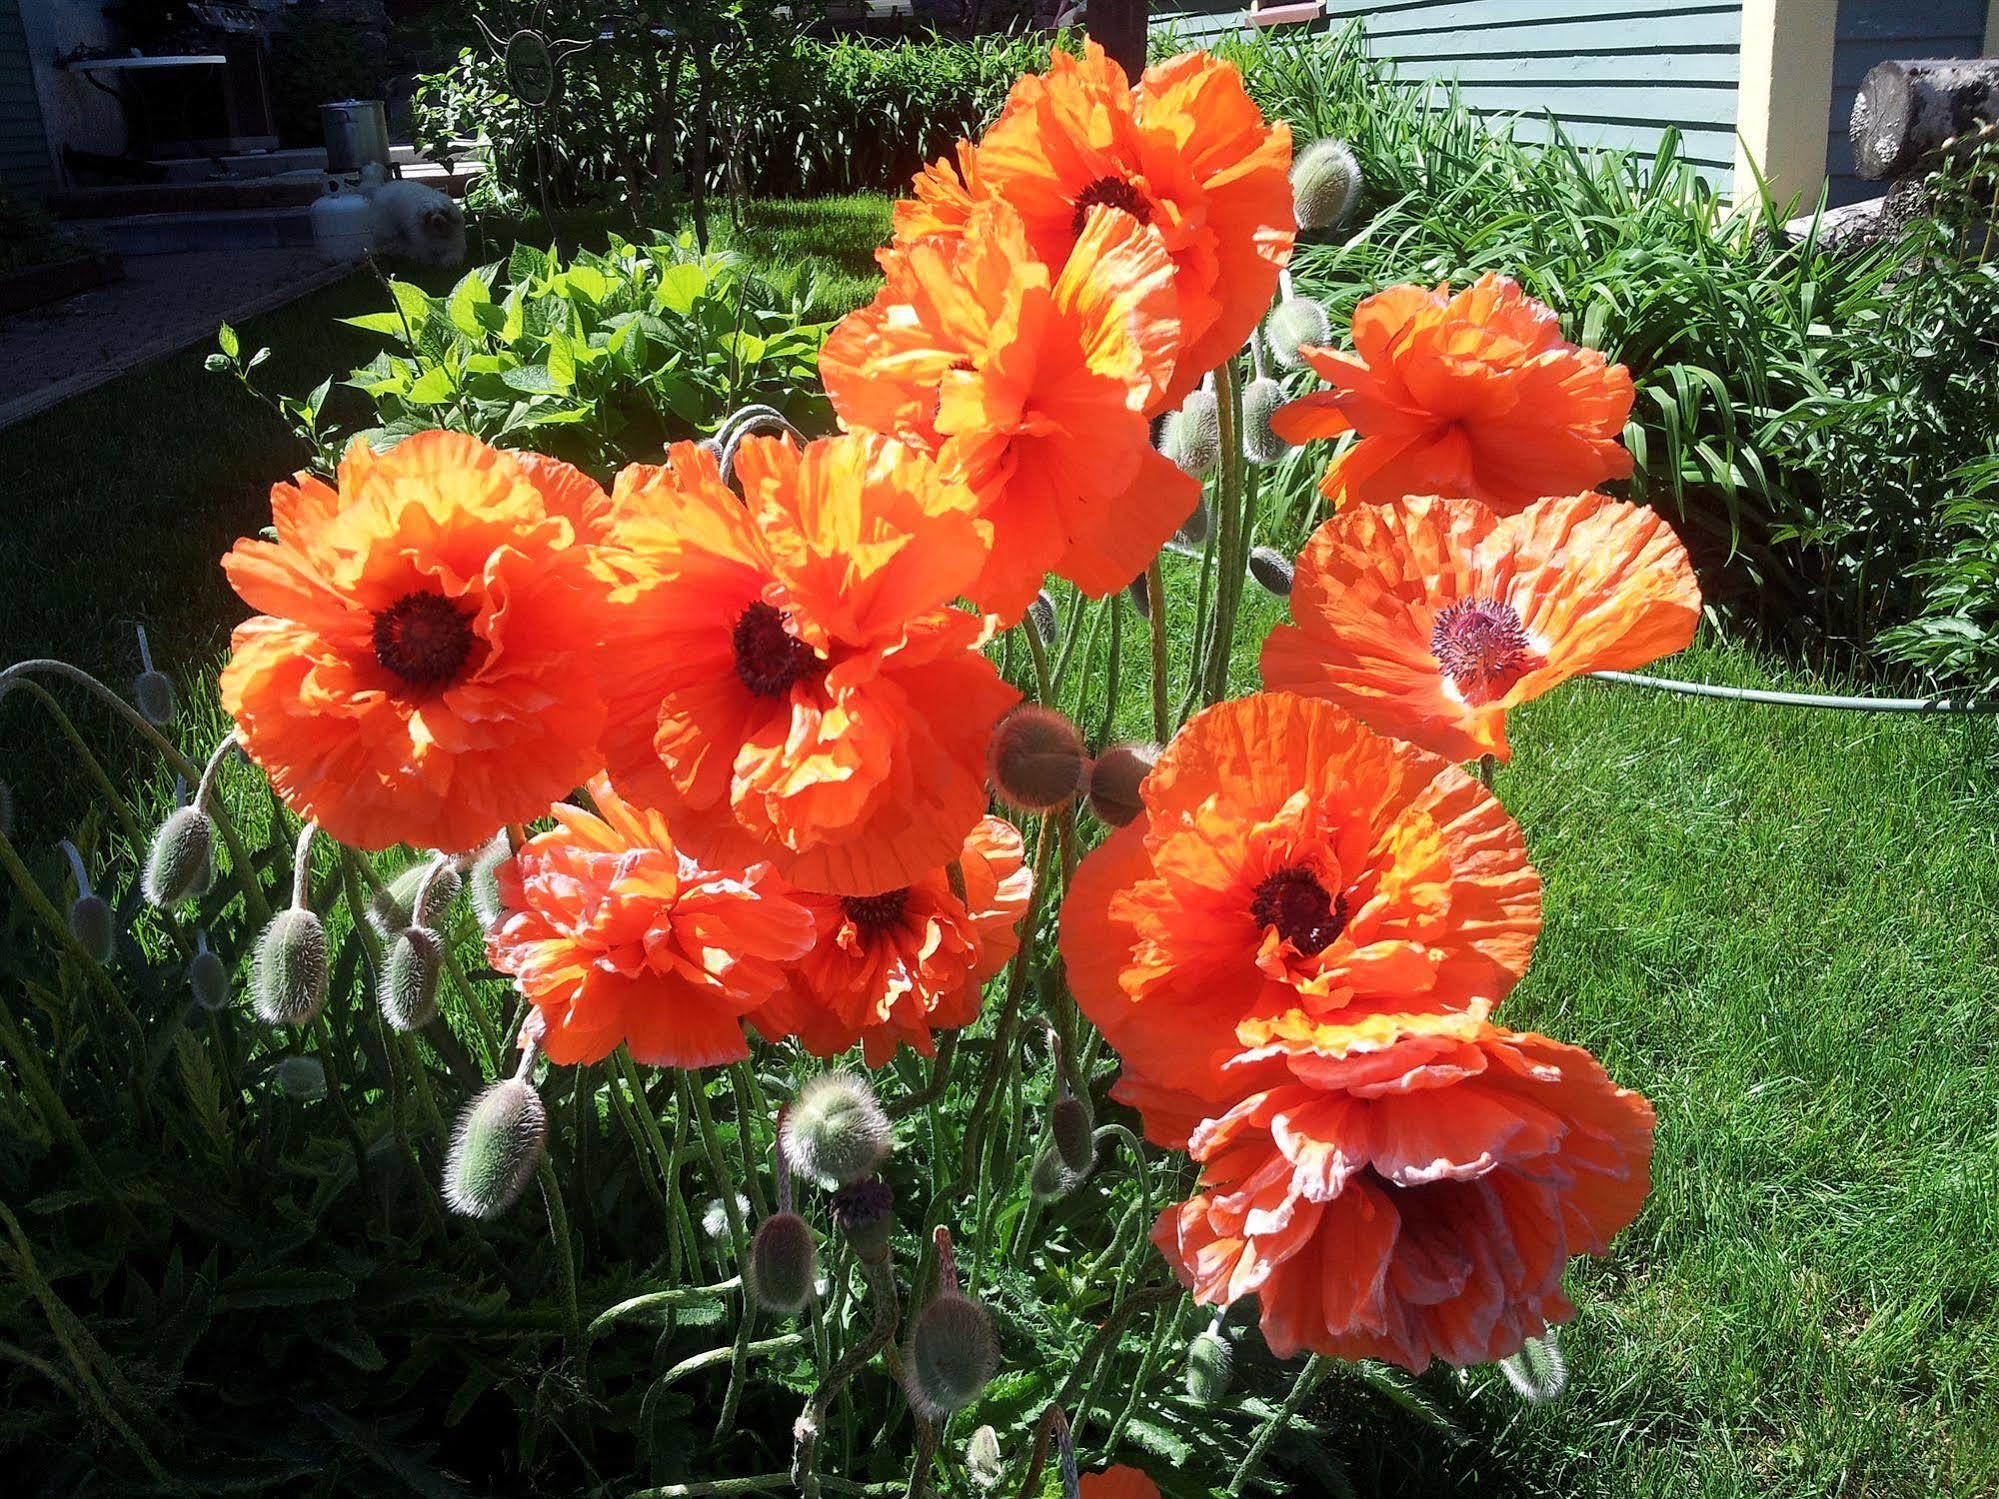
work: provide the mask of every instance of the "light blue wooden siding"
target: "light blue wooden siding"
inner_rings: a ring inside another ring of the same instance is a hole
[[[1982,48],[1986,6],[1983,0],[1841,0],[1838,13],[1827,161],[1830,202],[1840,204],[1880,195],[1885,185],[1861,181],[1854,175],[1849,130],[1852,107],[1860,83],[1871,68],[1881,61],[1979,56]]]
[[[54,186],[40,106],[31,67],[18,0],[0,0],[0,182],[18,192],[38,194]]]
[[[1169,32],[1177,40],[1189,47],[1203,45],[1216,37],[1246,31],[1247,0],[1161,0],[1148,8],[1149,26],[1155,32]]]

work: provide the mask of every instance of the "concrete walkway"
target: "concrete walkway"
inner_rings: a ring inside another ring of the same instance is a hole
[[[255,249],[127,257],[125,280],[0,320],[0,429],[141,366],[195,344],[212,343],[217,326],[224,321],[235,323],[282,305],[347,274],[352,267],[326,264],[310,249]]]

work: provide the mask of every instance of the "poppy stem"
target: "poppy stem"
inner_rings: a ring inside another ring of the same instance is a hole
[[[1217,368],[1217,414],[1221,447],[1217,571],[1212,629],[1205,658],[1206,704],[1216,703],[1227,696],[1236,617],[1253,519],[1245,510],[1244,458],[1241,445],[1241,386],[1233,356]]]
[[[1167,649],[1164,588],[1160,559],[1156,554],[1147,568],[1146,576],[1150,607],[1147,611],[1150,629],[1151,659],[1151,694],[1155,738],[1163,744],[1170,736],[1167,672]]]
[[[1288,1426],[1327,1371],[1329,1360],[1314,1354],[1308,1359],[1282,1404],[1261,1426],[1249,1451],[1226,1491],[1231,1498],[1243,1492],[1279,1431]]]

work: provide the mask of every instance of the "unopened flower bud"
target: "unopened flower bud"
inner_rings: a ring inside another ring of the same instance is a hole
[[[1323,306],[1314,300],[1293,296],[1280,301],[1270,314],[1266,323],[1266,339],[1271,353],[1286,369],[1304,368],[1305,361],[1300,351],[1306,347],[1324,347],[1331,339],[1330,318]]]
[[[1038,1155],[1030,1174],[1029,1182],[1031,1195],[1038,1201],[1045,1203],[1056,1201],[1068,1196],[1082,1182],[1082,1177],[1068,1167],[1057,1149],[1051,1145]]]
[[[1088,798],[1092,812],[1107,826],[1122,826],[1141,816],[1145,808],[1139,790],[1156,762],[1159,753],[1158,746],[1147,743],[1126,743],[1112,747],[1093,762],[1088,780]]]
[[[1232,1347],[1216,1328],[1209,1328],[1193,1339],[1187,1351],[1185,1381],[1188,1396],[1204,1405],[1214,1405],[1224,1398],[1231,1384],[1234,1358]]]
[[[795,1212],[778,1211],[765,1218],[756,1230],[750,1246],[749,1283],[757,1302],[768,1311],[792,1315],[803,1310],[813,1298],[816,1280],[816,1244],[808,1223]]]
[[[871,1176],[889,1152],[893,1137],[889,1121],[869,1085],[853,1073],[835,1070],[815,1077],[802,1088],[783,1118],[779,1144],[792,1170],[826,1187],[842,1186]]]
[[[1313,142],[1295,156],[1290,175],[1294,199],[1294,212],[1298,228],[1309,231],[1337,227],[1351,215],[1362,187],[1359,165],[1344,142],[1328,137]]]
[[[1291,560],[1275,549],[1268,546],[1258,546],[1251,551],[1247,563],[1247,572],[1252,579],[1268,592],[1279,597],[1289,597],[1293,587],[1294,567]]]
[[[703,1230],[712,1241],[721,1242],[729,1238],[729,1218],[727,1206],[721,1197],[709,1199],[703,1210],[701,1222]],[[737,1192],[734,1196],[738,1217],[747,1217],[751,1209],[751,1205],[747,1197]]]
[[[191,805],[178,809],[163,823],[153,841],[141,882],[142,892],[148,902],[157,907],[171,907],[204,891],[210,883],[213,824],[205,810]]]
[[[499,871],[512,859],[512,851],[504,833],[497,836],[479,852],[471,864],[467,877],[472,905],[482,930],[490,930],[504,918],[505,910],[499,887]]]
[[[1263,377],[1251,380],[1243,390],[1242,439],[1245,456],[1253,462],[1269,464],[1279,461],[1290,451],[1289,446],[1272,428],[1272,418],[1285,399],[1284,387],[1274,378]]]
[[[461,1215],[490,1220],[507,1211],[522,1195],[540,1163],[545,1147],[547,1127],[546,1107],[534,1087],[522,1077],[496,1082],[482,1091],[460,1115],[449,1150],[444,1177],[444,1194],[448,1207]]]
[[[1212,474],[1219,464],[1220,452],[1218,399],[1212,390],[1196,389],[1188,394],[1180,408],[1169,416],[1164,431],[1164,452],[1186,473],[1197,478]]]
[[[309,1024],[319,1013],[326,999],[329,979],[325,930],[317,914],[301,905],[279,911],[266,928],[256,949],[252,979],[254,1010],[266,1023],[299,1026]]]
[[[115,948],[116,932],[112,913],[107,903],[94,893],[87,891],[75,900],[68,913],[69,929],[79,944],[94,961],[100,964],[110,961]]]
[[[163,673],[156,670],[143,671],[132,683],[133,702],[142,716],[156,728],[164,728],[172,724],[177,711],[177,694],[172,680]]]
[[[325,1096],[327,1089],[325,1067],[318,1058],[305,1056],[283,1058],[273,1070],[279,1088],[289,1097],[302,1101],[313,1101]]]
[[[1057,1098],[1051,1109],[1050,1124],[1054,1146],[1065,1167],[1080,1178],[1089,1175],[1095,1160],[1094,1122],[1088,1103],[1075,1095]]]
[[[1005,1473],[1003,1456],[996,1430],[991,1425],[982,1425],[973,1432],[965,1450],[965,1464],[967,1475],[975,1486],[982,1490],[990,1490],[999,1487]]]
[[[831,1197],[830,1208],[832,1219],[862,1261],[877,1263],[887,1254],[894,1225],[894,1193],[888,1184],[876,1178],[867,1178],[841,1186]]]
[[[1002,801],[1025,811],[1049,811],[1067,804],[1082,787],[1090,763],[1079,730],[1063,713],[1037,704],[1025,704],[1011,711],[998,725],[989,744],[989,776]]]
[[[400,1032],[417,1030],[431,1022],[438,1013],[437,993],[443,950],[439,935],[425,927],[412,926],[399,933],[390,945],[384,959],[378,990],[378,999],[383,1017],[392,1028]]]
[[[1176,544],[1190,548],[1197,548],[1206,542],[1211,532],[1212,525],[1210,512],[1204,499],[1199,499],[1172,539]]]
[[[198,934],[197,950],[190,961],[188,972],[190,988],[197,1004],[205,1011],[218,1011],[226,1007],[230,999],[229,973],[221,958],[208,947],[205,934]]]
[[[905,1354],[905,1385],[912,1405],[927,1417],[941,1417],[972,1404],[990,1381],[998,1367],[998,1348],[986,1311],[957,1292],[946,1289],[916,1315]]]
[[[1044,646],[1051,646],[1056,643],[1059,633],[1059,619],[1054,598],[1047,590],[1042,589],[1028,607],[1027,614],[1030,622]]]
[[[367,915],[369,923],[385,941],[411,926],[438,927],[441,918],[455,900],[462,884],[461,877],[451,865],[425,860],[402,870],[374,893],[368,904]],[[420,912],[416,907],[421,894],[424,909]]]
[[[1552,1403],[1565,1393],[1568,1382],[1567,1366],[1555,1343],[1551,1328],[1548,1338],[1527,1338],[1518,1353],[1500,1361],[1501,1371],[1517,1393],[1532,1404]]]

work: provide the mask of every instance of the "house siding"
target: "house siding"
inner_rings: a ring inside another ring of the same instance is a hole
[[[1884,187],[1855,177],[1849,131],[1852,107],[1861,81],[1872,67],[1885,60],[1981,56],[1986,31],[1988,6],[1981,0],[1840,0],[1836,23],[1833,82],[1826,163],[1829,199],[1835,205],[1878,196]]]
[[[40,194],[54,185],[42,115],[18,0],[0,0],[0,182],[16,192]]]

